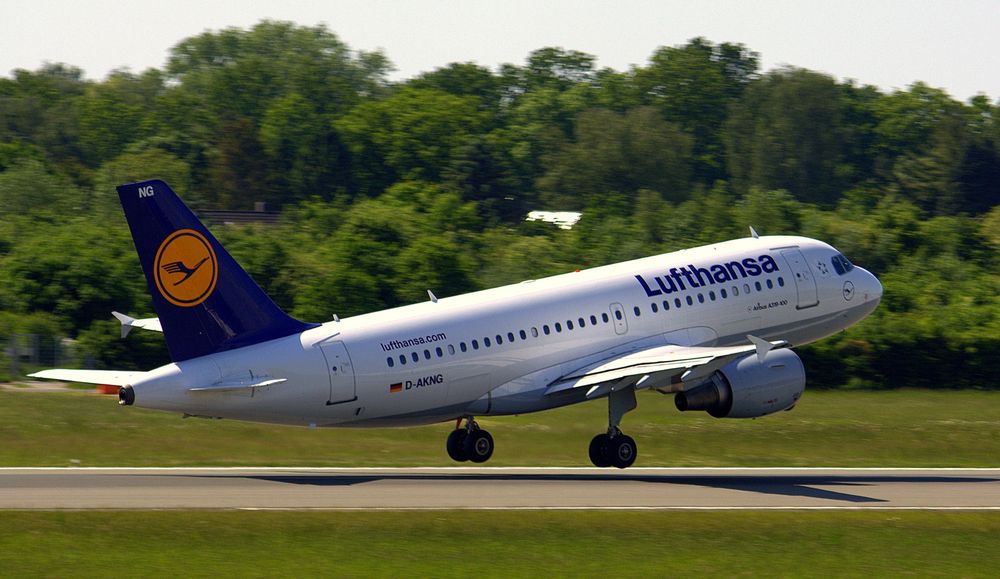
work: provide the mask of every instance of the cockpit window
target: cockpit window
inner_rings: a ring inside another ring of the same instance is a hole
[[[843,275],[850,271],[854,268],[853,264],[842,254],[834,255],[831,260],[834,268],[838,275]]]

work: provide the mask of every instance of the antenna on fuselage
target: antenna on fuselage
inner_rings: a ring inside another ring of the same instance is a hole
[[[759,235],[752,225],[749,228],[751,236],[755,239],[759,239]]]
[[[437,303],[438,299],[433,292],[429,289],[428,288],[427,293],[429,298],[433,303]]]

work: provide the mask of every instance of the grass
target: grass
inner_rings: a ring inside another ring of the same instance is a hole
[[[531,511],[371,513],[349,512],[0,512],[0,575],[7,577],[289,576],[390,577],[400,576],[555,577],[598,576],[646,577],[653,576],[995,576],[1000,563],[996,541],[1000,534],[1000,513],[882,512],[645,512],[545,512]]]
[[[639,395],[639,408],[626,416],[622,428],[636,439],[640,450],[636,466],[805,466],[1000,467],[1000,391],[928,391],[904,390],[882,392],[808,391],[794,411],[754,420],[717,420],[700,413],[677,413],[670,397],[648,392]],[[44,393],[9,389],[0,393],[0,466],[265,466],[453,466],[442,448],[451,424],[401,429],[309,429],[201,419],[182,419],[178,415],[118,406],[114,398],[78,392]],[[606,403],[599,401],[525,416],[480,419],[479,423],[493,434],[498,446],[490,465],[590,466],[585,449],[591,437],[606,426]]]

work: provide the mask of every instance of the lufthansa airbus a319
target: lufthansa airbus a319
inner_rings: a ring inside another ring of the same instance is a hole
[[[445,446],[454,461],[486,462],[493,453],[494,441],[474,418],[529,413],[597,399],[606,399],[609,423],[589,443],[589,457],[595,466],[626,468],[637,459],[636,441],[621,431],[622,417],[636,406],[636,391],[649,388],[673,396],[680,411],[704,411],[717,418],[753,418],[793,408],[805,389],[805,370],[793,348],[844,330],[874,311],[883,293],[879,280],[824,242],[794,235],[749,237],[438,300],[429,290],[427,302],[321,323],[305,323],[280,310],[167,185],[157,180],[119,186],[118,192],[153,300],[157,318],[137,319],[115,312],[125,334],[134,327],[163,332],[173,363],[146,372],[56,369],[35,373],[33,377],[119,386],[119,403],[198,416],[306,426],[341,427],[403,426],[455,421]]]

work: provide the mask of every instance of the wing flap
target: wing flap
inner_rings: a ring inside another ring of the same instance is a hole
[[[123,386],[131,384],[143,378],[148,372],[134,371],[94,370],[60,369],[50,369],[27,375],[30,377],[71,382],[105,385]]]

